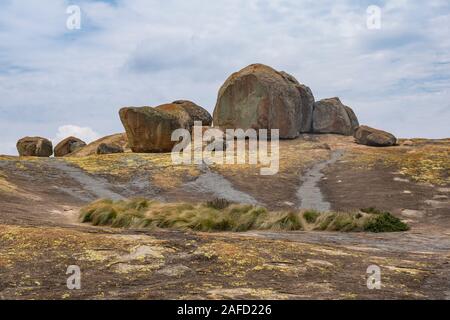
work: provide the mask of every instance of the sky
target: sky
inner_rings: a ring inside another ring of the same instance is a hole
[[[56,142],[70,135],[75,135],[89,142],[103,136],[124,131],[117,112],[123,106],[155,106],[181,99],[192,101],[213,112],[218,90],[229,75],[253,63],[263,63],[291,74],[311,88],[317,100],[336,96],[354,109],[361,123],[392,132],[399,137],[416,137],[439,138],[450,137],[450,2],[446,0],[415,1],[401,0],[324,0],[167,0],[163,1],[147,0],[72,1],[60,0],[1,0],[0,8],[0,154],[18,154],[14,144],[23,136],[44,136]],[[66,9],[74,4],[81,9],[80,29],[67,28],[67,20],[74,17]],[[368,6],[377,6],[380,10],[379,29],[367,24],[373,12]]]

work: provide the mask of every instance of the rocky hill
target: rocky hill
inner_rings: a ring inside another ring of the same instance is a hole
[[[118,113],[126,132],[106,137],[87,145],[75,136],[63,139],[54,150],[50,140],[40,137],[27,137],[17,141],[19,156],[0,156],[0,298],[101,299],[195,299],[199,298],[298,299],[391,299],[450,298],[450,140],[398,139],[390,133],[360,125],[356,114],[337,97],[316,101],[311,89],[287,73],[262,65],[251,65],[231,75],[219,91],[217,104],[213,116],[193,102],[182,100],[156,107],[125,107]],[[174,164],[170,152],[174,144],[170,137],[172,131],[180,128],[192,132],[195,121],[202,121],[203,129],[280,129],[279,170],[276,175],[260,175],[261,164]],[[66,270],[69,265],[81,266],[83,290],[68,290]],[[377,265],[383,273],[381,290],[369,290],[367,286],[367,267]]]

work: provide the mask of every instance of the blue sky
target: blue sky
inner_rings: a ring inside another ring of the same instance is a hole
[[[68,1],[62,0],[1,0],[0,5],[0,125],[2,132],[0,143],[0,154],[16,154],[15,142],[25,135],[40,135],[55,141],[73,133],[89,141],[101,136],[123,131],[117,112],[123,106],[157,105],[180,99],[192,100],[212,112],[219,87],[230,74],[252,63],[264,63],[293,74],[297,79],[311,87],[317,100],[338,95],[344,103],[354,108],[362,123],[390,131],[400,137],[424,137],[435,138],[450,137],[450,4],[448,0],[415,1],[401,0],[376,1],[252,0],[165,0]],[[79,5],[82,11],[81,30],[68,30],[66,9],[70,5]],[[381,9],[381,30],[369,30],[366,25],[368,5],[378,5]]]

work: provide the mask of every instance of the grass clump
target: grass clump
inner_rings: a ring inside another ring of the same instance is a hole
[[[309,210],[303,213],[304,220],[305,219],[308,223],[312,224],[316,222],[318,217],[320,216],[320,213],[316,211],[312,210]]]
[[[364,231],[377,233],[386,232],[398,232],[407,231],[410,229],[408,225],[403,222],[399,219],[388,212],[384,212],[371,217],[367,221],[364,226]]]
[[[220,200],[204,204],[168,204],[138,199],[127,201],[119,201],[103,200],[97,201],[81,209],[80,214],[80,220],[84,223],[91,223],[96,226],[109,226],[119,228],[158,228],[202,231],[206,232],[229,231],[242,232],[250,230],[302,230],[302,226],[299,213],[289,212],[279,212],[269,213],[265,208],[249,205],[230,204]]]
[[[105,226],[109,225],[115,227],[130,227],[134,220],[142,218],[144,216],[144,212],[150,205],[150,201],[143,199],[134,199],[127,201],[119,201],[115,202],[109,199],[94,201],[93,203],[81,209],[80,214],[80,220],[84,223],[91,223],[96,226]]]
[[[230,206],[231,204],[228,200],[220,198],[216,198],[212,200],[207,202],[207,206],[211,208],[219,210],[224,209]]]
[[[290,211],[270,212],[265,208],[252,205],[232,204],[219,199],[211,202],[195,204],[179,203],[164,203],[142,199],[133,199],[125,201],[100,200],[92,203],[81,209],[80,214],[80,220],[84,223],[91,223],[96,226],[110,226],[116,228],[155,228],[185,230],[192,230],[206,232],[218,232],[225,231],[242,232],[254,230],[294,231],[305,230],[305,225],[308,230],[355,232],[356,231],[381,232],[406,231],[408,226],[387,212],[381,212],[373,208],[356,213],[322,213],[310,210],[304,212]],[[303,225],[302,217],[307,224]]]

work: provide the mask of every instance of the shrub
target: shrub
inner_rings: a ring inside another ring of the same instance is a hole
[[[410,227],[404,223],[399,219],[388,212],[384,212],[368,219],[364,226],[364,231],[379,233],[382,232],[395,232],[408,231]]]

